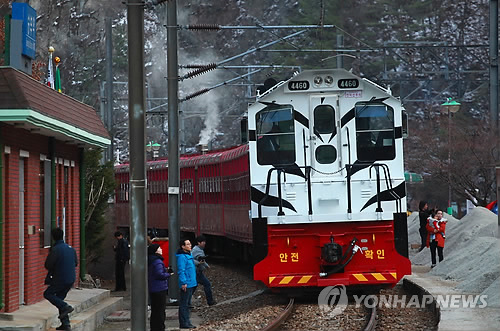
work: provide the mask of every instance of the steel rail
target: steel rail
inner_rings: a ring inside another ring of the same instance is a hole
[[[260,330],[263,331],[272,331],[279,330],[280,327],[283,322],[289,317],[293,310],[294,306],[294,298],[290,298],[290,300],[287,306],[284,310],[278,317],[265,327]]]
[[[371,307],[368,312],[369,317],[362,331],[374,331],[376,328],[376,322],[377,314],[376,305],[373,304],[373,299],[371,299],[370,298],[369,303]]]

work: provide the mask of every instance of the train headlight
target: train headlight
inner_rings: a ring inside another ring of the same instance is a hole
[[[333,83],[333,77],[329,75],[325,77],[325,84],[330,85]]]
[[[313,78],[315,79],[313,80],[315,85],[320,85],[323,81],[322,77],[321,76],[317,76]]]

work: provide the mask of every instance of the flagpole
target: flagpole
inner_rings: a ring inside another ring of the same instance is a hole
[[[50,88],[54,89],[54,81],[53,62],[52,55],[55,50],[51,45],[48,50],[49,50],[49,60],[48,67],[47,84]]]
[[[59,65],[60,63],[60,58],[56,56],[54,59],[55,64],[56,62],[55,77],[54,88],[60,93],[62,93],[61,86],[61,81]]]

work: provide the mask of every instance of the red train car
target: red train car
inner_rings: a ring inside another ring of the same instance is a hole
[[[185,155],[180,158],[180,230],[189,233],[210,235],[221,238],[228,238],[235,241],[248,244],[252,243],[252,226],[249,218],[250,200],[248,157],[248,145],[242,145],[230,149],[194,155]],[[147,161],[147,180],[148,184],[147,197],[147,216],[148,228],[166,230],[168,226],[168,160]],[[115,216],[119,224],[128,225],[129,215],[129,164],[123,164],[115,166],[115,178],[117,183],[116,196]]]

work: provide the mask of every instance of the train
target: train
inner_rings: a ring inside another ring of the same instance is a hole
[[[400,99],[393,96],[390,90],[342,69],[319,69],[303,71],[265,91],[247,110],[244,132],[249,142],[231,148],[194,155],[183,155],[180,159],[180,227],[183,234],[206,234],[225,252],[239,252],[252,258],[254,279],[277,291],[292,291],[343,285],[349,288],[381,288],[394,286],[404,275],[411,274],[411,264],[408,258],[407,216],[403,153],[403,139],[407,134],[407,118]],[[167,199],[168,159],[147,162],[148,202],[148,227],[167,228],[168,220]],[[128,165],[116,165],[116,218],[128,219]]]

